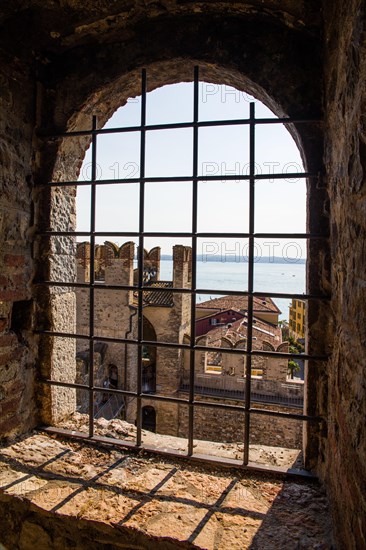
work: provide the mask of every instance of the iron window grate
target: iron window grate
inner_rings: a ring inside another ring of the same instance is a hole
[[[98,387],[95,383],[93,367],[89,369],[88,385],[57,381],[43,378],[42,383],[55,386],[85,390],[89,392],[89,434],[76,436],[96,441],[104,439],[94,433],[94,393],[102,391],[108,394],[134,397],[137,402],[137,431],[135,448],[149,448],[142,444],[142,402],[144,398],[154,401],[163,401],[187,405],[189,413],[188,430],[188,457],[194,457],[194,408],[207,406],[223,409],[244,412],[244,452],[241,466],[250,467],[249,454],[250,420],[252,414],[312,422],[320,419],[304,414],[295,414],[252,407],[251,375],[253,358],[257,355],[271,357],[297,358],[296,354],[256,350],[252,348],[254,297],[294,298],[305,300],[329,300],[329,296],[318,294],[302,294],[270,292],[259,292],[254,290],[254,253],[255,239],[261,238],[326,239],[326,235],[309,233],[275,233],[255,232],[254,218],[255,214],[255,184],[257,180],[290,178],[305,179],[318,179],[319,174],[308,172],[255,174],[255,129],[257,125],[274,124],[295,124],[320,122],[312,119],[280,118],[255,119],[255,103],[250,103],[250,115],[248,119],[199,121],[199,68],[194,68],[193,105],[193,121],[185,123],[146,125],[146,70],[142,70],[141,81],[141,124],[133,127],[98,129],[97,118],[93,116],[91,130],[60,133],[46,139],[54,139],[80,137],[91,137],[91,180],[65,181],[52,181],[40,186],[44,188],[80,187],[88,185],[91,189],[90,208],[90,231],[59,231],[45,230],[38,233],[38,237],[86,237],[90,239],[90,281],[86,283],[40,280],[36,284],[49,287],[82,288],[89,290],[89,331],[88,335],[44,330],[35,331],[48,336],[89,340],[90,365],[94,365],[94,341],[121,343],[137,347],[137,386],[136,391]],[[196,344],[195,328],[196,314],[196,297],[200,294],[216,294],[246,296],[248,300],[247,317],[247,346],[245,350],[225,349],[225,353],[235,353],[246,356],[244,404],[236,406],[196,399],[195,370],[195,352],[200,351],[223,351],[223,349]],[[203,181],[218,181],[223,179],[222,175],[198,175],[198,129],[203,128],[241,125],[249,127],[249,174],[225,175],[225,180],[249,181],[249,231],[245,233],[232,233],[198,232],[198,182]],[[143,338],[143,293],[152,289],[143,280],[144,252],[144,240],[148,237],[190,238],[192,243],[192,271],[190,288],[159,288],[159,292],[190,294],[191,299],[191,332],[189,344],[150,341]],[[196,263],[198,238],[211,238],[219,237],[248,239],[248,291],[197,288],[197,274]],[[192,182],[192,226],[190,232],[145,232],[144,222],[145,200],[145,183]],[[145,393],[142,389],[142,347],[149,344],[160,347],[188,350],[190,355],[189,372],[189,383],[183,390],[188,393],[188,399]],[[192,176],[146,177],[145,170],[147,132],[181,128],[193,129],[193,156]],[[138,261],[139,273],[137,285],[101,285],[95,278],[95,252],[96,238],[105,236],[112,237],[136,237],[139,243]],[[138,339],[104,337],[96,335],[94,323],[95,289],[107,290],[130,290],[137,293]],[[96,231],[97,188],[105,185],[124,184],[139,183],[139,231],[129,232],[106,232]],[[111,179],[97,179],[97,136],[107,134],[118,134],[140,132],[140,172],[137,178]],[[303,360],[324,361],[328,356],[301,354]],[[76,432],[48,426],[47,431],[73,436]],[[238,461],[222,459],[221,462],[238,465]],[[181,452],[173,452],[168,454],[181,456]],[[132,446],[121,441],[121,445]]]

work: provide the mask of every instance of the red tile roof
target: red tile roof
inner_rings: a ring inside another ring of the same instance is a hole
[[[145,305],[159,307],[173,307],[173,293],[168,291],[161,291],[160,288],[172,288],[174,284],[170,281],[153,281],[149,286],[145,286],[146,290],[143,291],[143,304]],[[137,305],[138,301],[138,295],[137,291],[134,295],[134,305]]]
[[[197,308],[206,309],[227,310],[229,309],[237,311],[246,311],[248,308],[248,296],[230,295],[226,295],[221,297],[213,299],[197,304]],[[282,313],[270,297],[253,297],[253,312],[265,312]]]
[[[247,335],[247,328],[246,319],[240,319],[232,323],[229,323],[224,326],[218,327],[211,330],[207,333],[211,341],[224,337],[228,338],[234,342]],[[271,324],[254,317],[253,320],[253,335],[259,340],[276,340],[279,344],[282,340],[281,327]]]

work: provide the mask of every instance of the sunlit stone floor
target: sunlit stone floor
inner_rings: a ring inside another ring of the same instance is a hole
[[[255,549],[313,549],[324,550],[333,548],[328,507],[323,490],[316,482],[272,477],[235,470],[193,465],[186,461],[164,459],[144,453],[137,455],[110,447],[96,447],[53,437],[40,433],[35,433],[9,446],[0,448],[0,542],[9,550],[83,548],[109,550],[114,548],[137,549],[156,549],[195,548],[232,550]]]

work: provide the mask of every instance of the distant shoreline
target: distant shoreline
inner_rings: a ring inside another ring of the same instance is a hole
[[[197,255],[197,261],[205,263],[211,262],[222,263],[248,263],[248,257],[237,258],[234,256],[229,256],[231,255],[221,257],[218,255]],[[297,264],[302,265],[306,264],[306,259],[300,258],[292,258],[272,257],[265,256],[254,258],[254,263],[279,264]],[[172,256],[170,255],[163,254],[160,259],[163,261],[172,261]]]

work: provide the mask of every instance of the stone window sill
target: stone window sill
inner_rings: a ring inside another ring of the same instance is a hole
[[[37,550],[72,548],[94,550],[117,548],[134,549],[163,549],[193,548],[242,550],[248,548],[296,548],[300,547],[326,549],[333,548],[327,501],[322,490],[315,481],[283,479],[274,479],[268,475],[196,465],[150,455],[146,453],[132,454],[127,451],[65,440],[48,435],[34,432],[21,440],[0,449],[0,541],[7,550],[38,548]]]

